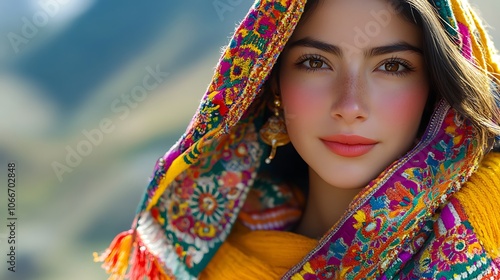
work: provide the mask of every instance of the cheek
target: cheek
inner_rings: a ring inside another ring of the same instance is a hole
[[[426,85],[415,85],[402,88],[392,94],[385,95],[384,98],[380,98],[381,102],[379,108],[390,126],[403,126],[408,129],[415,130],[418,128],[428,95],[428,89]]]
[[[295,122],[299,120],[304,121],[316,118],[322,110],[321,106],[325,104],[327,96],[320,87],[312,85],[309,83],[305,84],[297,83],[285,83],[287,82],[281,84],[281,93],[283,106],[287,123],[291,122]]]

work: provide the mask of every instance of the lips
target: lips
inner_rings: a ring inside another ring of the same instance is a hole
[[[367,153],[372,149],[373,149],[378,142],[375,140],[356,135],[341,135],[339,134],[326,137],[320,138],[327,148],[337,155],[345,157],[358,157],[363,155]]]

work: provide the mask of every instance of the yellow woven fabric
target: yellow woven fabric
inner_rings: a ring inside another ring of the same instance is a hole
[[[225,243],[223,243],[209,264],[200,276],[200,280],[221,279],[236,279],[240,280],[249,279],[257,279],[261,280],[272,279],[278,279],[283,275],[294,265],[301,261],[305,255],[318,245],[318,241],[304,236],[289,232],[277,231],[251,231],[240,223],[236,223],[232,232]]]
[[[454,195],[461,203],[478,238],[484,247],[487,253],[494,259],[500,258],[500,153],[489,153],[482,162],[479,168],[471,177],[461,190]]]

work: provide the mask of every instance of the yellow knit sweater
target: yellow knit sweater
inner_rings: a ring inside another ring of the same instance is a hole
[[[478,238],[483,245],[487,253],[494,259],[500,258],[500,153],[490,153],[482,162],[479,169],[475,172],[464,186],[455,196],[461,203]]]
[[[200,276],[200,279],[278,279],[315,247],[319,241],[290,232],[270,231],[251,231],[242,224],[237,223],[227,241],[223,244],[209,264]],[[500,153],[490,153],[482,162],[480,168],[472,175],[470,179],[455,196],[461,203],[481,243],[492,259],[500,259]]]

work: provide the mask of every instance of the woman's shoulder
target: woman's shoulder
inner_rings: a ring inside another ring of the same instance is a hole
[[[467,219],[484,248],[492,258],[500,260],[500,153],[491,152],[483,159],[478,168],[464,185],[461,190],[456,193],[454,197],[462,209]]]

